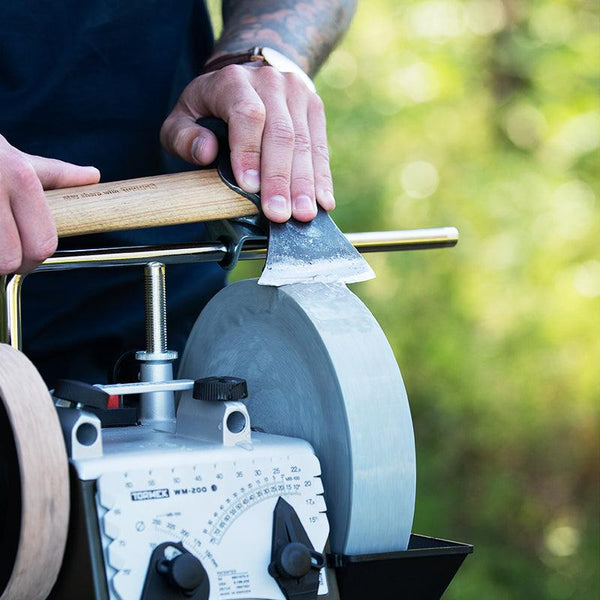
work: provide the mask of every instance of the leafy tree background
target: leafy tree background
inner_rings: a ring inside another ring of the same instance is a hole
[[[462,234],[457,248],[368,256],[378,279],[354,287],[381,323],[393,347],[404,376],[412,408],[418,455],[418,483],[414,532],[474,543],[476,553],[468,558],[445,597],[464,600],[596,598],[600,596],[599,449],[600,288],[599,111],[600,17],[598,0],[371,0],[360,3],[352,29],[315,80],[326,104],[337,202],[334,218],[345,232],[455,225]],[[233,276],[247,277],[253,269],[245,264]],[[209,3],[216,15],[218,2]]]

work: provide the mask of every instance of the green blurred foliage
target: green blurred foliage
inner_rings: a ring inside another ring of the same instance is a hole
[[[554,600],[600,598],[599,447],[600,290],[599,111],[600,17],[597,0],[414,0],[371,0],[360,4],[352,29],[315,81],[327,107],[337,206],[334,218],[345,232],[455,225],[462,234],[456,249],[370,256],[378,279],[354,287],[386,330],[404,375],[414,419],[418,457],[418,493],[414,532],[471,542],[476,548],[447,592],[447,600],[542,599]],[[234,276],[246,276],[252,271],[245,265]]]

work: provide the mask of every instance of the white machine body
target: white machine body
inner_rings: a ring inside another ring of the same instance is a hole
[[[299,439],[261,433],[252,433],[251,442],[227,446],[183,437],[138,426],[102,430],[102,456],[71,459],[79,478],[97,481],[96,501],[110,600],[138,600],[141,596],[150,556],[157,545],[164,542],[179,542],[202,563],[210,579],[210,600],[228,600],[238,598],[284,599],[284,595],[267,569],[271,559],[273,512],[278,498],[283,497],[295,510],[315,549],[323,553],[329,533],[319,461],[309,443]],[[327,594],[326,572],[322,568],[318,595]]]

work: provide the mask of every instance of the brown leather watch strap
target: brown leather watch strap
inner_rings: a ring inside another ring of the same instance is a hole
[[[265,58],[260,54],[261,49],[257,46],[240,53],[228,54],[220,56],[208,61],[204,66],[202,70],[203,74],[215,71],[232,64],[242,64],[250,62],[256,62],[265,63]]]

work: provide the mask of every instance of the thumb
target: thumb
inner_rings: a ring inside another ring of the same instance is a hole
[[[190,163],[205,166],[211,164],[216,158],[218,150],[218,143],[215,135],[209,130],[196,124],[195,120],[188,114],[174,111],[165,121],[162,127],[160,135],[161,143],[168,152]]]
[[[100,171],[94,167],[88,166],[81,166],[55,159],[51,159],[33,155],[26,155],[27,159],[33,167],[44,189],[53,189],[98,183],[100,179]]]

